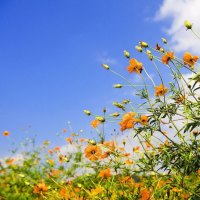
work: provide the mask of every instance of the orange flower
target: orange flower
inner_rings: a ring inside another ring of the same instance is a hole
[[[10,134],[10,132],[6,131],[4,131],[3,134],[3,136],[9,136]]]
[[[60,164],[62,164],[64,161],[64,156],[63,155],[59,155],[58,159],[59,159]]]
[[[14,158],[9,158],[11,159],[7,159],[6,162],[7,165],[12,165],[15,160]]]
[[[129,159],[124,162],[128,165],[129,165],[133,164],[133,161]]]
[[[72,138],[68,137],[67,139],[66,137],[66,141],[70,143],[71,145],[72,143]]]
[[[130,176],[124,176],[126,177],[121,177],[120,176],[119,181],[124,184],[129,184],[130,185],[134,184],[134,181],[132,177]]]
[[[142,125],[146,125],[148,122],[148,116],[144,115],[142,115],[140,121],[140,122]]]
[[[186,96],[181,94],[180,95],[176,97],[175,102],[179,104],[184,103],[184,102],[186,98]]]
[[[185,52],[183,58],[184,64],[189,66],[190,67],[194,67],[194,65],[197,61],[199,58],[199,57],[195,55],[196,56],[192,56],[189,52]]]
[[[130,155],[130,153],[124,153],[123,156],[125,157],[129,157]]]
[[[111,175],[111,171],[109,167],[108,169],[102,170],[100,171],[99,176],[103,178],[109,178]]]
[[[94,128],[97,128],[98,126],[101,122],[99,120],[95,119],[89,124]]]
[[[51,149],[50,149],[47,151],[51,154],[53,154],[53,150]]]
[[[43,180],[42,182],[37,184],[38,185],[35,185],[33,189],[33,193],[38,194],[44,193],[48,191],[48,188],[45,184]]]
[[[130,64],[127,68],[127,70],[130,72],[128,73],[136,72],[138,74],[142,72],[142,70],[143,66],[141,62],[139,62],[135,59],[131,58],[133,59],[130,59],[129,63],[130,61]]]
[[[52,165],[55,165],[55,161],[52,159],[48,159],[47,161],[50,165],[54,166]]]
[[[65,133],[67,132],[67,129],[64,129],[62,130],[64,134]]]
[[[166,54],[162,56],[162,63],[164,64],[168,64],[169,61],[173,59],[174,59],[174,52],[167,52]]]
[[[102,156],[102,152],[100,148],[96,145],[88,145],[85,149],[84,154],[85,152],[85,156],[90,160],[93,161],[97,160]]]
[[[150,148],[152,146],[149,142],[145,141],[145,144],[147,148]]]
[[[162,84],[158,85],[160,86],[155,86],[155,96],[161,96],[166,95],[164,94],[168,92],[168,88],[164,87],[164,85]]]
[[[133,152],[139,152],[140,146],[135,146],[137,147],[133,148]]]
[[[51,176],[55,177],[61,174],[62,171],[61,170],[53,169],[52,167],[51,172]]]
[[[55,152],[56,150],[56,152],[60,151],[60,147],[58,146],[57,145],[54,149]]]
[[[142,191],[141,189],[141,194],[142,198],[141,196],[140,200],[150,200],[150,194],[148,190],[147,189],[143,189]]]
[[[113,141],[106,141],[108,142],[104,142],[102,146],[102,148],[104,152],[101,157],[102,159],[106,158],[114,151],[115,147],[115,145]]]
[[[136,113],[130,112],[123,115],[125,116],[122,117],[122,121],[119,123],[121,127],[121,131],[123,131],[127,129],[130,129],[134,127],[134,122],[138,122],[138,120],[134,118],[135,114]]]
[[[105,150],[110,152],[114,151],[115,147],[115,145],[113,141],[108,141],[103,143],[103,148],[104,146]]]
[[[81,143],[85,141],[85,138],[80,138],[79,140]]]

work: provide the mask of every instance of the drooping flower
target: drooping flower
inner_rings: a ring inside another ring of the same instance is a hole
[[[89,124],[94,128],[97,128],[98,126],[101,122],[99,120],[95,119]]]
[[[158,85],[160,86],[155,86],[155,96],[164,96],[166,92],[167,93],[168,92],[168,88],[164,87],[164,85],[162,84]]]
[[[162,63],[164,64],[168,64],[170,60],[171,61],[173,58],[174,60],[174,52],[165,52],[167,53],[163,55],[162,58]]]
[[[187,65],[192,68],[199,58],[199,57],[195,55],[196,56],[192,56],[189,52],[185,52],[183,58],[184,64]]]
[[[131,60],[130,58],[130,62],[129,60],[130,64],[127,68],[127,69],[129,72],[130,73],[136,72],[138,74],[142,72],[143,67],[142,63],[137,61],[136,59],[132,58]]]
[[[121,127],[121,131],[123,131],[127,129],[130,129],[134,127],[134,123],[139,121],[137,120],[139,119],[134,118],[135,114],[134,112],[130,112],[123,115],[125,116],[122,117],[122,121],[119,123]]]
[[[111,175],[111,171],[109,167],[108,169],[102,170],[100,171],[99,176],[99,177],[103,178],[107,178],[106,179],[110,177]]]
[[[101,158],[102,154],[101,148],[99,146],[95,145],[88,145],[85,149],[84,153],[85,153],[86,158],[87,158],[92,161],[95,161]]]

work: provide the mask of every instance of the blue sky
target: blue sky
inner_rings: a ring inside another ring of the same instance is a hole
[[[135,51],[134,47],[141,40],[147,41],[153,45],[161,41],[160,37],[167,37],[162,28],[169,24],[169,20],[159,21],[153,20],[155,15],[163,1],[143,0],[137,1],[127,0],[123,1],[115,0],[103,0],[99,1],[89,0],[85,1],[77,0],[70,1],[66,0],[61,0],[57,1],[53,0],[31,0],[27,1],[9,0],[11,1],[1,0],[0,3],[0,67],[1,71],[0,88],[1,99],[0,102],[0,132],[7,130],[12,134],[9,138],[1,137],[0,141],[1,151],[0,155],[4,155],[13,140],[18,144],[23,138],[32,136],[36,134],[38,143],[45,139],[51,140],[53,145],[64,143],[54,134],[61,133],[63,128],[69,129],[67,122],[70,121],[74,131],[84,130],[85,137],[90,133],[95,133],[89,125],[91,119],[84,115],[83,110],[87,108],[97,114],[101,114],[102,108],[111,106],[113,100],[119,100],[126,97],[119,92],[112,88],[112,84],[120,82],[118,78],[101,67],[101,62],[106,62],[112,66],[117,71],[121,72],[130,77],[125,70],[128,63],[122,54],[125,48],[142,61],[143,57],[139,53]],[[144,59],[144,64],[148,61]]]

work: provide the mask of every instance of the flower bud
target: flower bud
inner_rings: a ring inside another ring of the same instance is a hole
[[[121,114],[117,112],[114,113],[110,114],[110,116],[117,117]]]
[[[148,47],[148,43],[142,41],[140,42],[139,43],[142,48],[147,48]]]
[[[84,113],[89,116],[91,115],[91,112],[88,110],[84,110]]]
[[[102,64],[103,67],[107,70],[111,69],[110,68],[107,64]]]
[[[152,54],[150,50],[146,50],[147,55],[148,54]]]
[[[139,46],[135,46],[135,48],[138,52],[142,52],[142,48]]]
[[[190,21],[186,20],[185,19],[184,24],[187,29],[192,29],[192,23]]]
[[[149,61],[150,59],[152,62],[153,58],[153,55],[152,54],[148,54]]]
[[[124,146],[126,144],[126,140],[124,138],[122,142],[123,144]]]
[[[89,144],[96,145],[96,141],[91,139],[89,139],[88,142]]]
[[[161,47],[159,51],[163,53],[166,51],[162,48]]]
[[[162,38],[163,43],[166,44],[167,44],[167,40],[164,38]]]
[[[120,84],[116,84],[112,86],[115,88],[122,88],[124,86]]]
[[[82,184],[78,183],[77,186],[77,187],[82,188]]]
[[[122,101],[123,104],[127,104],[131,102],[130,101],[129,99],[126,99]]]
[[[117,107],[123,109],[121,110],[125,110],[125,107],[121,104],[117,102],[113,102],[113,105]]]
[[[128,51],[124,50],[124,55],[126,58],[130,58],[130,53]]]
[[[66,156],[64,156],[63,159],[64,162],[69,162],[71,160]]]
[[[100,116],[96,116],[95,118],[99,121],[101,122],[105,122],[105,118]]]

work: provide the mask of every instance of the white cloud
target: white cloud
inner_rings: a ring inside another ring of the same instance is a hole
[[[156,14],[155,17],[156,20],[163,21],[167,19],[171,20],[171,23],[169,27],[165,27],[165,31],[170,37],[171,35],[170,45],[176,52],[191,51],[189,52],[200,54],[200,40],[197,39],[190,30],[186,31],[186,29],[184,26],[184,21],[187,20],[191,21],[193,24],[194,29],[200,32],[200,23],[199,25],[200,14],[199,10],[200,6],[200,1],[198,0],[164,0],[162,4]]]
[[[98,62],[102,63],[102,64],[115,65],[117,64],[117,60],[116,59],[111,57],[111,55],[110,57],[106,51],[104,52],[103,52],[98,55],[97,54],[97,58]]]

